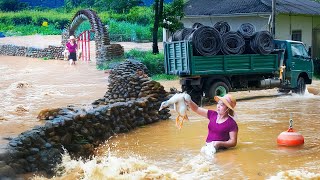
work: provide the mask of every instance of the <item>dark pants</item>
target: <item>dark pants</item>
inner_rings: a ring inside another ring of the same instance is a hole
[[[77,61],[76,54],[76,52],[70,52],[69,56],[69,60],[72,59],[73,61]]]

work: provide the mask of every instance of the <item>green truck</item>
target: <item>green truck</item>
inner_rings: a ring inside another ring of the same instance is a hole
[[[302,42],[286,40],[274,40],[275,49],[272,53],[267,55],[253,54],[231,55],[195,56],[193,53],[192,43],[189,41],[164,42],[165,68],[166,74],[176,75],[180,76],[180,83],[182,86],[182,91],[186,91],[192,96],[193,100],[199,103],[201,98],[204,97],[211,99],[217,95],[223,95],[229,92],[251,90],[256,90],[278,88],[280,92],[288,93],[291,91],[300,94],[305,94],[306,84],[312,84],[313,70],[313,61],[310,57],[308,52]]]

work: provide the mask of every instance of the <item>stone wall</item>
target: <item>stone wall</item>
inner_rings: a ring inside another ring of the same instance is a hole
[[[50,46],[47,48],[42,49],[40,48],[29,47],[12,45],[0,45],[0,55],[11,56],[22,56],[34,58],[39,58],[58,59],[63,60],[63,55],[64,47]]]
[[[93,102],[92,106],[84,108],[71,106],[63,108],[48,110],[39,115],[41,119],[46,119],[45,125],[35,127],[31,130],[24,132],[9,142],[8,151],[0,156],[0,175],[13,176],[14,173],[22,173],[40,171],[44,171],[49,174],[54,172],[54,168],[56,164],[61,162],[61,154],[65,149],[73,156],[89,157],[93,151],[99,144],[115,134],[127,132],[137,127],[148,124],[167,119],[170,117],[169,110],[158,111],[162,101],[167,100],[169,94],[164,89],[164,87],[157,82],[150,80],[145,73],[146,68],[143,64],[136,62],[126,61],[111,71],[109,79],[111,83],[105,97]]]

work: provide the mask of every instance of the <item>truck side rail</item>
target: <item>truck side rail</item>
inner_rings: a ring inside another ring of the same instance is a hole
[[[266,55],[254,54],[228,55],[200,56],[194,56],[193,54],[192,43],[188,41],[177,41],[173,42],[164,42],[165,66],[166,74],[170,74],[182,76],[190,76],[213,75],[221,75],[254,74],[263,74],[274,73],[279,71],[279,63],[278,54],[270,54]]]

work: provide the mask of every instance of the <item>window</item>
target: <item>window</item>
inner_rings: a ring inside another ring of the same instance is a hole
[[[292,33],[292,40],[297,41],[302,41],[302,31],[300,30],[293,30]]]
[[[297,43],[292,43],[291,46],[292,52],[292,56],[297,56],[308,57],[308,54],[306,50],[304,45],[302,44],[297,44],[299,43],[295,44]]]

